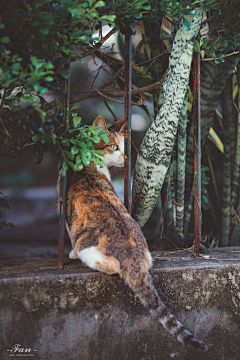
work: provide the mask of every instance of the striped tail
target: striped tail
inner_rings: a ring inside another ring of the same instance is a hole
[[[184,345],[195,350],[202,352],[206,352],[208,349],[207,345],[203,342],[193,337],[193,336],[171,313],[166,307],[161,300],[157,292],[152,283],[152,279],[150,275],[146,270],[145,272],[139,271],[131,272],[127,269],[125,269],[124,274],[124,278],[126,282],[145,307],[148,308],[152,316],[157,319],[166,330],[177,340]]]

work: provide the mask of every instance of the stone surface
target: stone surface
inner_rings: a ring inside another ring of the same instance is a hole
[[[154,266],[151,271],[156,289],[165,303],[182,323],[196,336],[208,343],[209,353],[201,354],[185,348],[174,340],[155,320],[151,319],[148,313],[135,297],[131,291],[118,276],[110,276],[92,271],[77,261],[67,259],[64,270],[58,270],[56,259],[2,263],[0,269],[0,360],[9,359],[14,353],[9,352],[16,343],[23,351],[31,349],[31,353],[17,353],[25,357],[42,360],[76,360],[165,360],[169,359],[194,360],[239,360],[240,348],[240,328],[239,324],[240,306],[240,247],[214,250],[209,258],[196,258],[189,252],[153,253]]]

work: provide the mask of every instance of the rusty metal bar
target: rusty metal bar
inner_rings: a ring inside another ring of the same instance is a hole
[[[201,234],[201,133],[200,110],[200,53],[194,51],[193,56],[193,78],[194,76],[193,85],[195,98],[194,99],[194,226],[195,240],[196,252],[198,253],[200,252]]]
[[[65,224],[66,202],[66,193],[67,175],[64,175],[66,176],[60,178],[60,207],[59,228],[59,232],[58,255],[58,265],[61,270],[64,266],[64,242]],[[68,78],[64,80],[64,89],[63,110],[63,124],[66,125],[69,121],[69,114],[70,92],[70,59],[69,57],[69,61],[66,67],[66,68],[68,72]],[[64,157],[62,156],[61,155],[60,164],[60,170],[62,166],[64,161]]]
[[[124,121],[125,135],[125,161],[124,182],[124,204],[130,214],[131,212],[132,193],[131,186],[131,96],[132,74],[132,35],[126,35],[125,38],[125,89],[124,87],[125,95],[125,102],[124,115],[125,123]]]

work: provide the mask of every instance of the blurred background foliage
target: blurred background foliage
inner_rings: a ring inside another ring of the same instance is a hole
[[[99,161],[94,157],[93,145],[105,136],[99,129],[93,130],[90,126],[97,115],[104,115],[109,125],[124,115],[124,35],[133,33],[132,127],[133,131],[132,156],[134,160],[144,134],[159,110],[163,102],[163,95],[160,82],[166,73],[174,32],[171,19],[177,20],[187,30],[190,25],[185,16],[194,16],[196,7],[203,7],[204,15],[199,36],[195,41],[195,50],[201,53],[201,96],[202,148],[202,250],[211,247],[240,244],[240,199],[239,195],[240,181],[240,97],[239,93],[240,75],[239,59],[240,41],[240,4],[238,0],[193,1],[133,0],[127,2],[120,0],[111,1],[31,0],[1,0],[0,7],[0,154],[2,159],[19,156],[31,149],[39,165],[49,153],[60,153],[69,157],[62,171],[64,175],[69,165],[76,171],[80,171],[84,165],[88,166],[92,160]],[[190,246],[194,243],[193,228],[193,113],[192,72],[181,117],[187,117],[187,127],[182,127],[180,122],[171,164],[160,196],[152,217],[144,228],[151,249],[158,249]],[[64,81],[68,76],[67,65],[71,61],[71,87],[70,100],[72,109],[69,126],[66,130],[62,124],[62,105],[64,90]],[[1,174],[1,186],[12,185],[16,181],[29,186],[34,177],[18,170],[16,174]],[[0,206],[8,200],[1,193]]]

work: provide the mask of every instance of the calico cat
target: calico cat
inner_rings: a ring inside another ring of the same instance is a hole
[[[80,172],[74,172],[70,169],[67,174],[67,201],[66,220],[67,228],[73,248],[69,255],[71,259],[79,259],[92,269],[104,272],[110,275],[117,274],[126,282],[140,300],[144,306],[148,308],[152,316],[156,318],[178,341],[187,346],[203,352],[208,350],[207,345],[203,342],[193,337],[171,313],[162,302],[152,283],[152,279],[148,271],[151,267],[152,261],[146,241],[140,227],[130,215],[121,201],[117,196],[110,181],[108,166],[113,165],[121,167],[124,165],[124,136],[121,132],[124,119],[120,120],[108,129],[103,116],[99,116],[93,121],[93,126],[98,126],[103,130],[108,130],[109,144],[107,145],[102,141],[94,146],[105,155],[103,159],[106,166],[102,169],[92,163],[92,168],[86,167]]]

